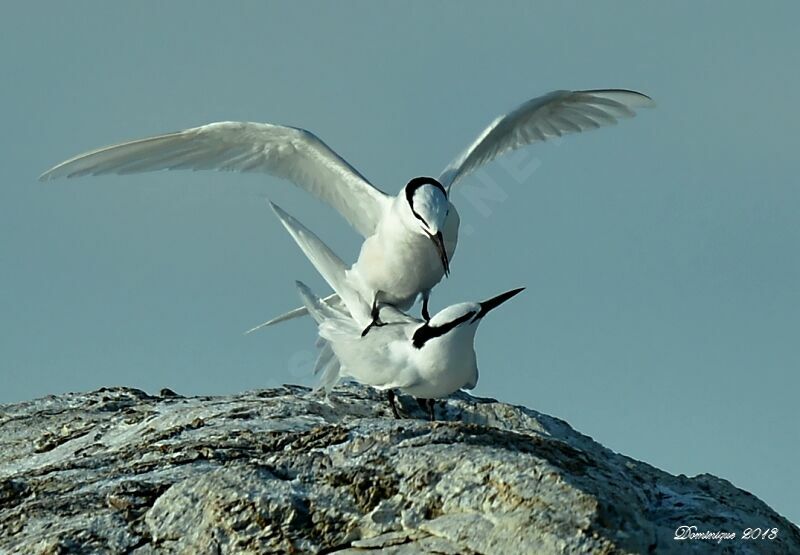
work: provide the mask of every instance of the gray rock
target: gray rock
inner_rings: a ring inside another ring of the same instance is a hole
[[[675,476],[611,451],[557,419],[528,409],[459,394],[437,406],[439,422],[428,423],[412,399],[401,398],[411,419],[395,421],[379,392],[348,384],[336,389],[330,401],[293,386],[224,397],[150,396],[136,389],[112,388],[89,393],[54,396],[0,408],[0,553],[369,553],[686,553],[800,553],[800,530],[755,497],[714,476]],[[733,532],[737,539],[674,539],[678,526],[696,526],[696,533]],[[747,527],[776,531],[774,539],[741,539]]]

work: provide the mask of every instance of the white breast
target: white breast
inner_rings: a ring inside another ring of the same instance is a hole
[[[444,268],[433,243],[427,236],[394,227],[367,239],[363,244],[357,261],[349,271],[358,277],[347,276],[364,285],[365,290],[385,292],[381,300],[407,309],[413,302],[417,294],[430,289],[438,283],[444,275]]]

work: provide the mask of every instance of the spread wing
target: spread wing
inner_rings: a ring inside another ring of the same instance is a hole
[[[654,107],[654,102],[648,96],[634,91],[615,89],[603,90],[571,91],[555,91],[527,101],[512,111],[495,119],[465,151],[459,156],[442,172],[439,181],[448,189],[461,178],[505,153],[539,141],[543,141],[571,133],[577,133],[617,123],[618,119],[635,116],[635,108]]]
[[[387,195],[372,185],[349,164],[312,133],[302,129],[264,123],[238,122],[218,122],[181,131],[105,147],[82,154],[61,163],[42,174],[40,180],[89,175],[123,174],[176,169],[210,170],[265,173],[287,179],[333,207],[364,237],[372,235],[379,220],[390,201]]]

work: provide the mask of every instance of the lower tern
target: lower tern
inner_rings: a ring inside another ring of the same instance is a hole
[[[327,305],[301,282],[297,284],[303,303],[317,324],[320,338],[324,341],[314,372],[324,370],[321,385],[328,389],[341,377],[349,377],[361,383],[387,391],[393,412],[398,416],[391,390],[398,389],[419,399],[429,400],[445,397],[460,389],[473,389],[479,380],[474,340],[478,325],[489,312],[521,292],[524,288],[513,289],[482,302],[465,302],[448,306],[426,321],[413,318],[391,306],[382,308],[384,325],[362,338],[361,329],[371,320],[371,307],[350,285],[345,264],[320,238],[276,205],[272,204],[273,209],[284,226],[318,271],[343,301],[344,308]],[[428,403],[429,413],[432,417],[432,404]]]
[[[217,122],[181,131],[105,147],[76,156],[57,165],[41,175],[40,180],[88,175],[123,174],[172,169],[213,170],[266,173],[289,180],[336,209],[365,239],[358,258],[347,274],[352,286],[370,299],[372,317],[370,324],[376,324],[379,304],[386,303],[406,310],[421,296],[423,318],[428,319],[428,301],[431,289],[446,275],[458,240],[459,216],[450,199],[451,188],[465,176],[505,153],[536,142],[614,124],[620,119],[634,116],[636,109],[655,105],[648,96],[634,91],[618,89],[557,91],[526,101],[510,112],[497,118],[457,157],[438,176],[411,179],[396,196],[382,192],[314,134],[304,129],[264,123],[240,122]],[[267,325],[305,314],[306,307],[292,311],[263,324]],[[330,296],[325,302],[337,302],[336,296]]]
[[[400,416],[394,403],[393,390],[397,389],[426,402],[429,415],[433,420],[431,400],[446,397],[461,389],[473,389],[477,384],[479,374],[474,346],[474,340],[478,325],[490,311],[521,292],[523,288],[513,289],[482,302],[465,302],[452,305],[435,314],[428,322],[414,319],[388,320],[367,337],[362,338],[361,329],[366,321],[357,321],[349,315],[328,306],[301,282],[296,282],[305,306],[317,324],[320,336],[327,341],[339,364],[338,375],[327,377],[328,380],[346,377],[387,392],[395,417]]]

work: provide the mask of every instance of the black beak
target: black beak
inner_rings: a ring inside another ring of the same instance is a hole
[[[438,252],[442,264],[444,269],[445,276],[449,276],[450,271],[449,266],[449,262],[444,243],[443,237],[441,231],[440,231],[433,235],[429,235],[431,239],[434,243]]]
[[[483,318],[487,313],[524,290],[524,287],[508,291],[483,302],[480,303],[480,311],[476,318]]]

